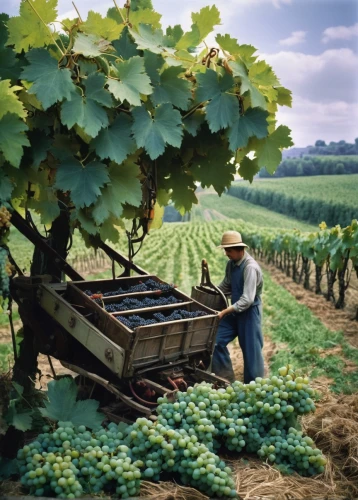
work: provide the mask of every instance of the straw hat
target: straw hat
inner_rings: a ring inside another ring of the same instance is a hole
[[[247,247],[249,246],[242,242],[242,238],[240,233],[236,231],[228,231],[223,234],[221,242],[221,245],[218,246],[218,248],[223,248],[239,246],[242,247]]]

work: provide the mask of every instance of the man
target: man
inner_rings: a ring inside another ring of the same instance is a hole
[[[264,376],[264,363],[262,354],[263,340],[261,321],[261,296],[263,285],[263,276],[259,265],[244,249],[248,246],[242,242],[241,233],[234,231],[228,231],[223,234],[221,245],[217,248],[224,248],[226,254],[229,259],[226,269],[225,277],[219,287],[224,293],[231,293],[232,305],[219,313],[220,322],[216,338],[216,343],[212,363],[212,372],[232,382],[235,378],[233,369],[227,345],[237,337],[243,354],[244,364],[244,383],[248,383],[256,378]]]

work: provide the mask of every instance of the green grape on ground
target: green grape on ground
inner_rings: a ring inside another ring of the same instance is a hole
[[[247,385],[237,381],[225,388],[215,389],[212,384],[204,382],[188,388],[186,392],[177,391],[175,401],[170,401],[165,396],[158,399],[158,419],[154,422],[144,417],[138,418],[132,425],[111,423],[107,426],[89,432],[84,425],[74,427],[71,422],[61,422],[52,430],[46,425],[36,440],[20,450],[18,454],[22,484],[35,496],[56,496],[60,498],[73,498],[81,496],[114,493],[120,498],[127,498],[139,494],[141,478],[159,482],[162,472],[166,472],[183,484],[189,485],[210,496],[238,498],[232,471],[218,455],[219,449],[234,452],[246,451],[253,453],[277,467],[306,476],[323,473],[326,460],[321,451],[315,447],[313,440],[297,429],[297,417],[315,410],[313,399],[314,391],[309,385],[309,378],[297,376],[290,365],[280,369],[278,376],[258,378]]]

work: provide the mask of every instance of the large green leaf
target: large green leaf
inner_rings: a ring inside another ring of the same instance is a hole
[[[20,6],[20,16],[10,18],[7,22],[9,33],[8,45],[14,45],[17,52],[19,53],[23,50],[28,51],[29,47],[42,47],[52,42],[50,29],[45,25],[55,21],[57,17],[57,0],[31,0],[32,5],[41,16],[41,20],[27,0],[22,0]]]
[[[196,97],[198,101],[205,101],[210,100],[206,107],[206,119],[212,132],[216,132],[221,129],[230,126],[240,115],[240,109],[238,100],[236,96],[225,93],[234,87],[235,82],[233,78],[230,74],[226,73],[222,76],[217,74],[214,70],[208,69],[205,73],[197,74],[198,87]]]
[[[240,161],[240,166],[238,170],[239,175],[243,178],[243,179],[248,180],[252,183],[254,176],[259,172],[260,168],[257,158],[251,159],[246,156]]]
[[[182,215],[191,210],[193,204],[197,204],[198,202],[195,192],[196,186],[192,175],[181,168],[176,168],[171,174],[169,178],[165,180],[164,185],[166,190],[171,190],[171,198],[174,203],[175,207]]]
[[[190,134],[195,137],[197,135],[198,131],[204,122],[205,120],[205,113],[202,112],[202,110],[196,110],[183,120],[183,123],[186,131]]]
[[[4,80],[0,82],[0,120],[7,112],[15,114],[22,118],[26,117],[27,113],[23,106],[22,102],[18,100],[18,96],[14,93],[22,88],[17,86],[11,88],[11,84],[10,80]]]
[[[102,128],[108,125],[108,115],[104,109],[92,99],[86,99],[77,93],[72,95],[71,100],[63,103],[61,110],[61,122],[70,129],[76,124],[77,124],[92,138],[96,137]]]
[[[178,76],[184,71],[181,67],[171,67],[164,70],[160,77],[159,85],[156,85],[151,99],[154,105],[157,105],[165,103],[170,103],[179,108],[184,110],[188,110],[189,103],[192,98],[191,91],[191,84],[186,80]]]
[[[164,104],[157,107],[154,111],[152,116],[144,107],[138,107],[133,109],[134,124],[132,130],[138,147],[144,147],[152,160],[156,159],[164,152],[166,144],[179,148],[181,144],[183,132],[181,116],[179,112],[173,108],[170,104]]]
[[[100,188],[110,181],[107,168],[105,164],[95,161],[90,163],[84,167],[79,161],[72,157],[62,162],[58,168],[56,179],[55,187],[65,192],[70,191],[72,200],[77,207],[81,207],[88,206],[95,202],[97,198],[101,193]]]
[[[101,194],[93,210],[93,217],[97,224],[101,224],[112,215],[117,218],[122,217],[123,205],[127,203],[134,206],[140,206],[142,197],[141,185],[139,180],[140,170],[138,166],[130,158],[120,166],[112,162],[109,171],[110,182],[106,187],[102,189]]]
[[[108,125],[108,116],[105,110],[102,106],[111,107],[112,103],[112,98],[109,92],[104,89],[105,75],[95,73],[89,75],[86,81],[86,92],[85,96],[80,95],[79,90],[71,95],[71,99],[62,104],[61,113],[61,122],[70,129],[76,124],[83,129],[85,133],[91,137],[96,137],[101,129]]]
[[[281,162],[282,160],[282,154],[281,149],[293,146],[292,140],[290,136],[290,130],[288,127],[281,125],[269,136],[264,139],[256,141],[253,146],[257,154],[258,160],[258,164],[260,168],[265,167],[269,173],[273,173]]]
[[[103,39],[93,34],[78,33],[75,39],[74,45],[72,50],[76,53],[80,53],[87,57],[96,57],[101,55],[105,50],[109,46],[103,45]]]
[[[197,13],[192,13],[192,19],[193,23],[197,25],[200,33],[200,37],[199,41],[203,40],[207,35],[213,31],[215,25],[219,25],[221,23],[219,11],[215,5],[209,6],[204,7]]]
[[[121,63],[116,64],[119,80],[109,79],[108,82],[108,87],[115,97],[121,101],[125,100],[130,104],[136,106],[140,106],[141,103],[140,94],[149,95],[153,92],[149,76],[145,73],[144,60],[142,57],[136,56],[128,60]]]
[[[76,401],[77,387],[72,377],[68,377],[58,380],[54,380],[48,383],[48,401],[45,402],[45,408],[40,409],[41,414],[45,417],[55,421],[71,422],[75,426],[83,425],[91,429],[97,429],[102,423],[104,416],[97,411],[99,404],[96,400],[88,400]]]
[[[241,94],[248,92],[250,93],[251,105],[253,107],[260,107],[266,110],[267,106],[267,102],[263,94],[250,80],[246,66],[243,62],[239,62],[230,62],[230,66],[233,71],[233,75],[240,78],[241,82]]]
[[[290,107],[292,107],[292,92],[286,88],[284,87],[276,87],[275,89],[277,92],[277,103],[280,105],[284,105]]]
[[[120,24],[115,20],[108,17],[104,18],[98,13],[89,10],[87,20],[81,24],[81,30],[86,33],[93,34],[111,41],[112,40],[116,40],[119,36],[124,27],[124,23]]]
[[[2,151],[5,158],[10,164],[16,167],[19,167],[23,152],[23,146],[30,146],[29,140],[24,132],[29,129],[23,121],[19,119],[17,115],[10,113],[8,113],[0,119],[0,151]]]
[[[129,29],[130,33],[134,39],[138,49],[144,50],[148,50],[154,53],[161,54],[165,50],[172,52],[174,50],[164,46],[163,41],[163,33],[161,29],[157,29],[153,30],[151,26],[146,24],[140,24],[137,31],[133,29]]]
[[[184,49],[189,49],[193,47],[196,47],[200,42],[200,32],[199,28],[196,24],[192,24],[191,31],[184,33],[183,35],[177,43],[175,48],[179,50]]]
[[[121,164],[136,148],[135,142],[131,136],[131,130],[132,120],[128,115],[121,113],[109,127],[101,130],[98,136],[92,141],[91,146],[93,146],[98,156],[103,159],[108,158],[114,161],[118,164]]]
[[[267,120],[269,113],[259,108],[249,108],[243,116],[239,116],[230,128],[228,135],[229,137],[230,149],[234,151],[235,150],[246,146],[250,137],[254,136],[260,139],[266,137],[268,134],[268,125]]]
[[[34,82],[28,91],[31,94],[35,94],[45,110],[55,103],[64,99],[70,100],[72,91],[74,93],[75,86],[72,81],[70,69],[64,68],[59,69],[57,60],[53,58],[47,50],[43,49],[33,49],[25,55],[30,64],[22,71],[21,78],[29,81]]]
[[[127,60],[135,56],[139,55],[139,50],[138,52],[137,47],[129,33],[127,25],[122,32],[120,36],[119,40],[114,40],[112,44],[114,47],[118,56],[125,60]]]
[[[14,187],[10,179],[1,168],[0,171],[0,200],[9,200]]]
[[[94,74],[90,74],[87,79],[85,85],[86,91],[86,95],[87,99],[91,99],[102,105],[106,107],[111,108],[113,104],[113,100],[109,92],[103,88],[106,83],[106,79],[104,75],[100,73],[96,73]]]

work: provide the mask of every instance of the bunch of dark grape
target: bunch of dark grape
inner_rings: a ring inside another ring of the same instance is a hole
[[[103,293],[103,297],[108,297],[125,294],[142,292],[151,291],[158,291],[163,293],[166,292],[171,291],[175,288],[174,285],[162,283],[156,281],[152,279],[148,279],[148,280],[144,282],[140,282],[125,289],[121,287],[113,291],[110,291]],[[84,292],[91,296],[93,292],[88,291]]]
[[[141,309],[145,308],[163,306],[182,302],[183,301],[170,294],[170,296],[157,298],[146,297],[143,299],[138,299],[129,297],[124,299],[119,303],[109,304],[105,306],[106,311],[110,313],[120,311],[125,311],[133,309]]]

